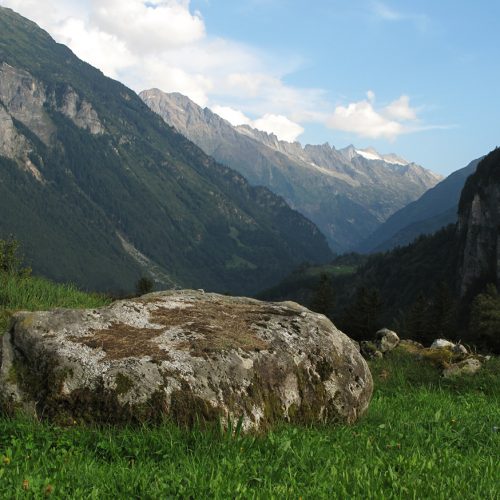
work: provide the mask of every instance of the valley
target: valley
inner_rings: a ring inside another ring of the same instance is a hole
[[[205,2],[193,0],[103,0],[95,2],[0,0],[0,498],[283,498],[424,499],[500,498],[498,481],[500,380],[500,155],[495,119],[499,70],[494,64],[499,8],[450,4],[389,5],[385,2],[317,2],[306,6],[280,2]]]

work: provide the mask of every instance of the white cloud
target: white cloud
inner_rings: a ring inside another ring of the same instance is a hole
[[[388,105],[385,109],[386,114],[390,117],[397,120],[417,120],[416,110],[411,107],[409,102],[410,100],[408,96],[403,95],[399,98]]]
[[[385,4],[379,1],[372,2],[373,10],[376,15],[382,19],[392,21],[402,20],[403,16],[402,14],[396,11]]]
[[[253,121],[241,111],[227,106],[222,106],[216,105],[211,108],[213,112],[230,122],[233,126],[244,125],[248,125],[259,130],[276,135],[280,141],[294,142],[304,131],[303,127],[287,118],[286,116],[273,114],[267,114]]]
[[[375,108],[375,95],[371,90],[367,94],[368,99],[362,101],[351,103],[346,106],[336,106],[334,113],[327,119],[327,125],[331,128],[353,133],[363,137],[374,138],[384,138],[392,141],[402,134],[414,131],[414,127],[410,126],[407,122],[415,122],[417,119],[416,109],[411,108],[408,96],[403,95],[399,98],[388,105],[379,109]]]
[[[290,120],[286,117],[282,115],[267,114],[260,118],[254,121],[254,127],[260,130],[270,133],[274,133],[279,139],[284,141],[293,142],[304,132],[304,128],[298,124]]]
[[[179,92],[187,96],[199,105],[205,107],[208,103],[209,99],[208,94],[213,87],[213,80],[201,73],[197,73],[186,71],[182,67],[176,66],[164,61],[163,57],[150,57],[143,60],[141,64],[132,68],[128,73],[129,85],[136,90],[142,90],[155,87],[167,92]]]
[[[405,94],[385,107],[379,108],[375,106],[375,93],[369,89],[365,100],[335,107],[329,101],[324,89],[295,87],[285,83],[285,76],[296,68],[297,57],[274,57],[253,47],[208,34],[202,15],[192,11],[189,0],[43,0],[0,0],[0,4],[10,7],[38,23],[58,41],[67,45],[81,58],[102,70],[105,74],[121,81],[136,91],[155,87],[167,92],[179,92],[189,97],[202,106],[209,106],[232,123],[245,123],[265,131],[274,133],[281,139],[294,142],[304,130],[303,123],[318,123],[365,137],[384,137],[392,140],[401,134],[416,130],[417,114]],[[391,9],[381,2],[374,2],[373,6],[379,17],[391,20],[410,18]]]
[[[394,9],[381,1],[372,1],[371,5],[372,11],[379,20],[391,22],[411,22],[420,32],[425,33],[430,25],[430,20],[427,15],[423,14],[403,12]]]
[[[90,23],[105,32],[116,36],[125,41],[128,46],[135,51],[161,52],[168,48],[177,47],[195,42],[203,38],[205,34],[205,27],[203,21],[198,13],[192,14],[189,10],[189,2],[176,0],[161,1],[125,0],[92,0],[91,5]]]
[[[129,50],[124,42],[115,36],[86,26],[83,20],[70,17],[53,30],[58,39],[62,40],[82,59],[90,62],[95,66],[102,70],[108,76],[115,78],[119,76],[120,71],[137,63],[137,57]]]
[[[252,120],[248,117],[241,111],[235,109],[228,106],[222,106],[216,105],[211,108],[213,112],[229,122],[234,126],[245,125],[252,125]]]

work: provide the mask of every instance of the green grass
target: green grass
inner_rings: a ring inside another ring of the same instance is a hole
[[[103,306],[111,301],[104,296],[97,294],[89,294],[79,291],[75,286],[56,284],[42,278],[34,277],[22,277],[0,273],[0,335],[6,329],[11,313],[20,310],[45,310],[56,307],[75,308],[93,308]]]
[[[0,498],[41,498],[49,484],[56,498],[315,498],[429,498],[499,499],[498,468],[500,453],[500,432],[494,429],[500,425],[500,363],[498,359],[490,361],[479,375],[449,381],[440,378],[437,370],[401,352],[372,365],[376,389],[369,413],[357,424],[350,427],[323,427],[299,428],[285,425],[266,435],[232,436],[215,431],[183,430],[167,423],[157,428],[63,428],[17,419],[0,421]]]
[[[335,427],[317,426],[307,428],[284,425],[265,435],[238,436],[217,431],[183,430],[168,422],[158,427],[123,428],[59,427],[22,418],[0,418],[0,498],[44,498],[50,493],[53,498],[297,498],[352,498],[499,499],[500,494],[498,483],[500,448],[500,358],[492,358],[477,375],[448,380],[442,378],[437,368],[402,351],[397,351],[371,364],[376,390],[368,412],[356,425]],[[23,279],[2,277],[0,292],[2,314],[18,309],[46,309],[52,307],[95,307],[107,303],[103,297],[84,294],[70,286],[61,286],[36,278]]]

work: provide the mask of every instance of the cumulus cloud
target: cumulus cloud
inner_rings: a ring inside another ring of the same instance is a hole
[[[403,95],[399,98],[388,105],[385,109],[386,114],[390,117],[397,120],[416,120],[417,118],[416,110],[410,107],[410,102],[409,96]]]
[[[120,71],[137,63],[137,58],[128,48],[125,43],[114,35],[99,30],[94,28],[88,28],[83,20],[71,17],[56,27],[54,31],[58,39],[62,40],[82,59],[91,63],[102,71],[107,75],[114,78],[118,78]]]
[[[304,131],[303,127],[282,115],[270,114],[266,114],[258,119],[254,120],[245,115],[242,111],[226,106],[215,105],[211,108],[213,112],[217,114],[235,126],[242,125],[248,125],[259,130],[269,133],[275,134],[279,140],[290,142],[294,142]]]
[[[252,120],[241,111],[227,106],[216,105],[211,108],[213,112],[229,122],[234,126],[245,125],[252,125]]]
[[[260,130],[270,133],[274,133],[279,139],[284,141],[293,142],[304,132],[304,128],[298,124],[290,120],[286,117],[282,115],[266,114],[261,118],[257,119],[254,123],[254,127]]]
[[[415,129],[407,123],[410,122],[415,122],[417,118],[416,110],[411,107],[409,97],[404,95],[392,102],[387,106],[376,109],[375,102],[375,95],[373,91],[368,91],[366,100],[351,103],[346,106],[337,106],[332,114],[327,120],[327,125],[331,128],[348,132],[354,133],[360,136],[370,138],[384,138],[393,141],[400,135]]]
[[[177,0],[159,1],[127,0],[92,0],[91,5],[90,24],[94,25],[104,32],[114,35],[125,41],[129,47],[137,51],[159,52],[169,48],[182,46],[199,40],[205,36],[205,26],[200,14],[196,13],[192,14],[189,10],[189,2]]]
[[[38,23],[58,41],[69,46],[79,57],[102,70],[105,74],[121,81],[136,91],[155,87],[167,92],[179,92],[189,97],[201,106],[209,106],[233,124],[247,124],[264,131],[274,133],[282,140],[294,141],[303,133],[305,123],[318,123],[365,137],[384,137],[392,140],[402,133],[415,130],[407,124],[417,120],[416,111],[410,105],[409,98],[404,95],[382,108],[376,107],[374,91],[368,91],[365,100],[335,107],[329,101],[324,89],[295,87],[285,83],[285,76],[296,67],[294,58],[274,57],[255,48],[232,40],[213,36],[208,33],[201,13],[191,9],[190,0],[43,0],[0,0],[0,4],[10,7]],[[376,1],[374,6],[379,16],[389,21],[406,17]]]

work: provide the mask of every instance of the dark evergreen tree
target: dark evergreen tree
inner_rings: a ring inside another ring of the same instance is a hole
[[[12,236],[10,236],[6,239],[0,239],[0,273],[23,275],[29,275],[32,269],[22,266],[23,259],[19,252],[19,242]]]
[[[355,298],[353,303],[345,309],[340,322],[344,330],[354,339],[359,340],[372,339],[379,328],[381,327],[380,318],[382,310],[382,302],[379,291],[373,288],[361,287],[357,289]]]
[[[500,295],[495,285],[490,283],[487,287],[484,293],[479,294],[475,299],[472,305],[470,327],[470,331],[471,335],[479,340],[483,346],[496,353],[500,353]]]
[[[444,281],[437,286],[432,303],[429,309],[427,322],[428,328],[428,336],[422,340],[430,342],[436,338],[457,339],[456,310],[456,302],[449,287]]]
[[[435,336],[432,330],[430,330],[428,321],[429,313],[429,301],[421,292],[414,303],[409,309],[406,319],[406,330],[404,333],[404,337],[424,343],[429,343]]]
[[[154,282],[151,278],[147,277],[142,277],[137,281],[136,286],[136,295],[139,296],[152,292],[154,288]]]
[[[322,273],[311,303],[310,306],[311,310],[323,314],[327,316],[331,316],[335,303],[335,294],[331,279],[326,273]]]

